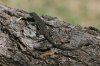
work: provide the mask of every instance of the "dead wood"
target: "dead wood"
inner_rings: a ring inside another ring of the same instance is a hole
[[[55,17],[47,16],[46,15],[41,17],[44,21],[46,25],[46,27],[50,30],[42,30],[42,29],[39,31],[45,31],[38,36],[37,35],[36,26],[35,22],[36,23],[34,16],[31,16],[31,14],[25,11],[7,7],[7,6],[0,5],[0,66],[100,66],[100,31],[97,29],[93,27],[86,27],[84,28],[80,26],[76,26],[68,24],[69,23],[64,23]],[[45,34],[46,32],[46,36]],[[48,34],[49,33],[51,34]]]

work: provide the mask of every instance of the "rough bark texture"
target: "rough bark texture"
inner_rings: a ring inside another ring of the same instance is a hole
[[[52,36],[52,42],[50,37],[50,40],[47,39],[49,39],[47,35],[50,35],[48,34],[44,35],[36,36],[36,29],[34,16],[31,16],[29,13],[22,10],[15,9],[0,5],[0,66],[100,66],[100,31],[97,29],[93,27],[86,27],[84,28],[80,26],[76,26],[65,23],[64,23],[55,17],[46,16],[42,16],[42,17],[45,21],[43,22],[46,22],[46,26],[49,30],[49,32],[46,30],[41,30],[39,31],[44,31],[44,33],[50,33],[51,38]]]

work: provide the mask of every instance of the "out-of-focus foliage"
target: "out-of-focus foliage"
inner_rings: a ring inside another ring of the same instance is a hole
[[[64,20],[67,22],[69,22],[75,24],[79,24],[83,26],[94,26],[98,28],[100,28],[100,0],[0,0],[0,3],[4,4],[11,7],[25,10],[31,12],[33,11],[38,13],[41,14],[45,14],[53,16],[57,16],[59,19]]]

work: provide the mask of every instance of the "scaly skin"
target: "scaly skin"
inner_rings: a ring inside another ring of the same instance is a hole
[[[49,32],[50,34],[49,29],[48,30],[44,21],[39,15],[34,12],[31,14],[35,21],[36,27],[36,31],[37,35],[43,35],[47,40],[52,41],[49,39],[52,39],[48,36],[51,36],[49,34]]]
[[[37,14],[34,11],[31,15],[33,17],[36,23],[36,32],[37,32],[37,34],[42,35],[45,37],[46,40],[48,40],[55,47],[59,48],[59,50],[62,44],[65,42],[67,42],[67,40],[66,40],[65,36],[62,35],[62,34],[56,31],[55,31],[55,29],[52,29],[52,28],[47,28],[47,26],[44,19],[43,19]],[[61,32],[63,32],[64,33],[64,31],[61,29]],[[61,50],[66,50],[66,48]],[[56,29],[59,30],[59,27]],[[69,49],[69,50],[73,50],[73,49]],[[66,35],[66,33],[65,34]],[[54,30],[54,31],[53,30]]]

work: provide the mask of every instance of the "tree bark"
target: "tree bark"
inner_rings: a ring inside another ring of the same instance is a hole
[[[97,29],[93,27],[84,27],[71,25],[67,23],[62,23],[63,25],[64,26],[54,27],[64,21],[61,21],[55,17],[47,16],[41,16],[43,19],[47,21],[46,25],[50,27],[55,31],[57,31],[59,34],[59,30],[55,28],[63,29],[62,33],[60,32],[61,37],[63,37],[63,33],[66,38],[67,42],[63,43],[65,44],[60,44],[54,45],[46,39],[47,38],[41,35],[42,36],[38,37],[36,35],[36,29],[34,16],[32,17],[29,13],[25,11],[12,8],[6,6],[0,5],[0,66],[100,66],[100,31]],[[56,39],[57,39],[56,35],[54,33],[53,37]],[[65,41],[65,38],[61,38],[61,40],[64,39]],[[53,23],[58,22],[55,24]],[[51,30],[50,32],[52,32]],[[58,41],[60,41],[59,39]]]

